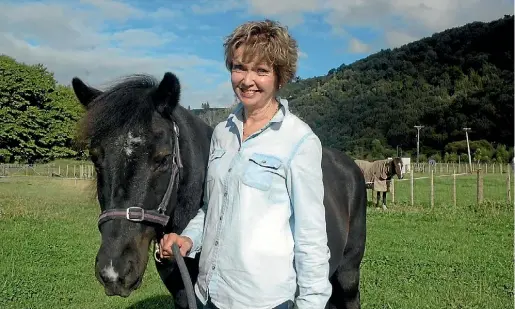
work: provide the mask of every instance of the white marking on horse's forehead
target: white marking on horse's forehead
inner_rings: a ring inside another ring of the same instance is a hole
[[[140,136],[134,136],[132,132],[130,131],[129,131],[126,139],[124,149],[125,153],[129,156],[132,154],[133,150],[133,145],[136,144],[140,144],[144,141],[143,140]]]
[[[118,280],[118,274],[114,269],[112,260],[110,260],[110,264],[102,269],[102,274],[104,278],[112,282],[114,282]]]
[[[402,177],[403,173],[404,175],[403,166],[402,162],[400,162],[398,163],[401,174]]]
[[[144,140],[139,136],[133,136],[132,132],[130,131],[129,130],[127,137],[127,143],[131,144],[134,143],[140,143]]]

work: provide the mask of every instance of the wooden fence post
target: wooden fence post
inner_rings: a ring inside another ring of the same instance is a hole
[[[511,182],[510,169],[508,169],[507,176],[506,181],[507,179],[507,194],[508,200],[511,204],[512,199],[511,201]]]
[[[455,208],[457,204],[456,193],[456,172],[457,171],[453,170],[453,204]]]
[[[413,170],[410,174],[410,186],[411,206],[414,206],[414,172]]]
[[[483,177],[481,172],[481,168],[478,168],[477,171],[477,203],[479,204],[483,202]]]
[[[431,208],[434,208],[434,173],[433,169],[431,169],[430,178],[430,192],[431,196],[430,198],[431,204]]]
[[[394,179],[392,176],[391,183],[391,191],[392,199],[392,203],[395,203],[395,184]]]

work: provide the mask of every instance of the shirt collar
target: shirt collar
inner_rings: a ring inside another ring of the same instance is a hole
[[[276,99],[279,104],[279,112],[275,114],[273,118],[269,121],[272,123],[278,123],[283,121],[286,115],[290,113],[289,107],[288,104],[289,102],[285,99],[278,97],[276,97]],[[234,123],[238,122],[241,123],[243,122],[243,105],[240,100],[237,105],[233,110],[231,114],[229,115],[228,120]]]

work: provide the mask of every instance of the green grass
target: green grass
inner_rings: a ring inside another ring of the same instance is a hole
[[[369,206],[368,217],[367,247],[362,267],[362,308],[513,308],[513,205],[502,199],[503,178],[498,176],[498,185],[491,184],[491,196],[501,196],[500,200],[486,202],[479,206],[475,204],[475,188],[472,176],[470,182],[458,182],[459,203],[456,208],[449,206],[450,201],[441,193],[434,209],[429,209],[427,189],[417,185],[418,202],[413,208],[402,200],[409,200],[409,181],[405,181],[407,198],[403,198],[403,184],[397,183],[396,188],[399,204],[390,204],[387,213]],[[129,308],[133,309],[172,308],[171,298],[158,276],[153,263],[149,263],[142,286],[128,298],[107,297],[94,275],[93,266],[100,239],[96,223],[98,210],[92,185],[84,180],[69,180],[41,177],[0,178],[0,232],[2,239],[0,246],[0,308]],[[494,188],[501,186],[499,193],[494,193]],[[485,199],[487,183],[485,176]]]

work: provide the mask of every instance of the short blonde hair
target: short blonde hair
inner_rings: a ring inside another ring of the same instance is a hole
[[[224,44],[225,63],[228,70],[232,71],[232,62],[235,52],[240,46],[244,46],[243,55],[244,62],[255,60],[259,62],[264,62],[272,66],[275,73],[278,79],[278,85],[281,86],[294,78],[297,69],[298,47],[296,40],[292,38],[288,32],[287,27],[283,26],[277,22],[266,19],[263,21],[253,21],[245,23],[237,27],[230,35],[225,38]]]

